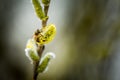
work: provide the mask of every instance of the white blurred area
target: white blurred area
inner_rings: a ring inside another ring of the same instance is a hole
[[[37,16],[35,14],[32,4],[30,0],[24,0],[20,5],[16,6],[15,13],[14,11],[14,16],[12,20],[9,24],[9,26],[12,26],[10,33],[10,35],[9,33],[11,39],[8,39],[11,41],[7,42],[11,44],[9,45],[14,45],[20,49],[21,51],[21,53],[16,55],[16,53],[9,53],[10,58],[11,58],[12,62],[14,62],[18,63],[18,61],[16,61],[16,58],[20,60],[19,64],[21,64],[22,65],[24,61],[24,66],[26,66],[26,68],[29,74],[27,75],[31,76],[32,74],[32,64],[31,66],[30,62],[25,55],[24,48],[25,50],[26,43],[28,39],[32,37],[33,34],[36,29],[41,28],[41,22]],[[50,75],[50,77],[54,76],[55,77],[59,77],[63,74],[67,64],[66,65],[67,57],[66,59],[67,54],[66,51],[68,40],[65,39],[68,39],[64,37],[63,31],[66,24],[65,22],[66,20],[66,13],[65,15],[67,8],[67,0],[51,0],[51,2],[48,14],[49,16],[48,24],[53,23],[55,24],[57,29],[57,33],[55,38],[51,43],[47,44],[46,44],[44,53],[49,52],[54,52],[56,54],[56,58],[53,60],[52,60],[48,70],[44,75],[43,73],[44,77],[46,75],[48,78]],[[10,56],[13,55],[15,56]],[[48,75],[49,73],[49,76]]]

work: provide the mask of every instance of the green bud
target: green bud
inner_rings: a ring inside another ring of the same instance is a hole
[[[37,70],[39,74],[40,73],[45,72],[51,59],[54,58],[55,58],[55,54],[50,52],[51,53],[47,53],[42,59]]]
[[[32,64],[34,61],[38,61],[39,60],[39,56],[31,49],[27,49],[29,48],[25,49],[26,55],[29,59],[31,62]]]
[[[32,0],[33,5],[37,16],[42,20],[48,19],[47,18],[44,13],[41,5],[39,0]]]
[[[26,45],[25,53],[26,55],[33,64],[34,61],[38,61],[39,60],[39,56],[37,52],[37,46],[34,40],[33,39],[29,39]]]

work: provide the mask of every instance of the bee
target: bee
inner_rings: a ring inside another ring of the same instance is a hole
[[[54,24],[51,24],[45,27],[40,28],[42,29],[36,31],[35,34],[34,38],[37,43],[38,44],[43,45],[48,43],[52,41],[54,38],[56,34],[56,28]]]

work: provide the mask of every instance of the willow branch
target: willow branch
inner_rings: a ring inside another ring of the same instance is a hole
[[[37,78],[38,74],[37,69],[39,65],[40,60],[42,59],[39,59],[39,61],[34,62],[34,67],[33,80],[37,80]],[[38,47],[38,54],[40,58],[41,58],[41,56],[43,52],[45,46],[43,45],[39,46]],[[48,14],[49,6],[50,5],[44,5],[44,13],[46,17],[48,17],[47,14]],[[42,27],[45,27],[47,24],[48,18],[44,19],[46,20],[42,20]],[[39,32],[38,31],[38,33],[39,33]]]

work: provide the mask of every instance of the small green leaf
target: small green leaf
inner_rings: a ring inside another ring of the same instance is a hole
[[[41,5],[39,0],[32,0],[33,5],[37,16],[42,20],[44,20],[48,18],[49,17],[46,17],[44,13]]]

